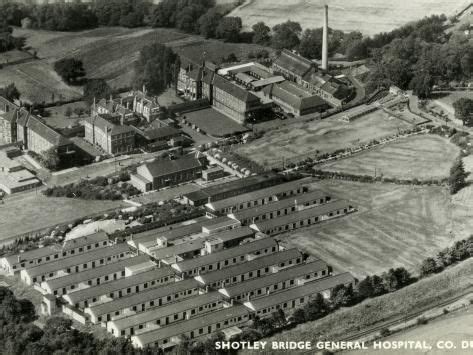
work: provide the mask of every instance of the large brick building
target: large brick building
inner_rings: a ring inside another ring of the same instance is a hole
[[[175,160],[157,160],[153,162],[144,164],[137,168],[137,173],[131,175],[131,182],[135,187],[144,192],[178,184],[196,179],[200,177],[202,172],[203,166],[202,160],[191,155]]]
[[[135,149],[135,131],[130,126],[123,124],[123,120],[116,116],[104,115],[94,115],[86,119],[84,123],[85,129],[85,140],[95,146],[100,148],[105,153],[111,155],[129,153]]]
[[[0,144],[6,144],[13,143],[17,141],[17,119],[19,107],[8,101],[0,97]]]

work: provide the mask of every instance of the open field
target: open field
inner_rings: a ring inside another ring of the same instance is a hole
[[[428,353],[434,355],[444,355],[445,353],[458,354],[471,354],[471,347],[462,349],[462,341],[469,341],[473,332],[473,310],[470,306],[470,308],[462,310],[438,319],[430,321],[428,324],[416,327],[403,332],[383,339],[383,341],[395,342],[402,341],[424,341],[433,348]],[[353,355],[357,354],[372,355],[394,353],[391,351],[381,351],[370,348],[369,350],[357,351],[349,352]],[[449,351],[438,347],[437,344],[438,341],[451,341],[456,348]],[[410,350],[404,350],[403,354],[418,354],[422,351]]]
[[[336,162],[319,165],[318,169],[357,175],[373,175],[401,179],[412,179],[416,178],[420,180],[441,179],[448,177],[450,168],[452,163],[459,154],[459,148],[444,138],[434,135],[421,135],[406,138],[373,149]]]
[[[434,254],[439,250],[450,245],[457,239],[462,239],[470,235],[472,230],[471,209],[473,201],[471,186],[452,198],[446,188],[438,187],[420,187],[389,184],[367,184],[343,181],[324,180],[313,184],[313,189],[320,188],[331,193],[339,198],[349,200],[359,210],[354,214],[308,228],[297,230],[287,235],[281,235],[287,242],[321,258],[338,270],[351,271],[356,277],[381,272],[391,267],[403,266],[412,271],[416,271],[422,259]]]
[[[374,140],[395,134],[412,126],[379,110],[349,123],[331,118],[326,120],[301,123],[295,123],[268,132],[261,138],[239,149],[239,153],[257,162],[263,166],[271,166],[280,162],[285,158],[289,163],[292,158],[310,154],[314,157],[317,151],[321,153],[329,153],[344,148],[356,147]]]
[[[461,124],[461,121],[455,118],[455,111],[453,107],[454,102],[461,98],[473,99],[473,91],[455,91],[442,95],[436,99],[430,100],[427,107],[432,110],[439,113],[443,112],[447,114],[451,120],[455,120],[457,122]]]
[[[453,15],[470,3],[470,0],[418,0],[414,1],[402,0],[391,1],[379,0],[361,0],[348,2],[344,0],[295,0],[291,1],[283,0],[248,0],[228,15],[241,17],[246,28],[250,27],[258,21],[263,21],[271,27],[288,19],[300,22],[303,28],[310,28],[323,27],[323,6],[328,3],[329,7],[330,28],[346,31],[358,30],[367,35],[372,35],[381,32],[389,31],[408,22],[420,19],[431,14],[442,14]]]
[[[212,108],[191,112],[185,114],[186,120],[191,123],[194,124],[208,134],[215,137],[222,137],[236,134],[247,131],[249,130],[247,128],[228,117],[224,115]]]
[[[32,55],[24,51],[16,50],[17,49],[9,51],[0,53],[0,65],[3,65],[20,61],[25,61],[33,58]]]
[[[76,102],[59,106],[55,106],[47,109],[49,116],[44,118],[47,124],[54,128],[58,129],[65,128],[70,126],[74,126],[78,121],[82,120],[86,117],[85,114],[79,117],[74,113],[68,119],[65,114],[65,112],[69,106],[72,110],[75,108],[79,108],[88,109],[88,105],[84,100]]]
[[[0,240],[4,240],[19,234],[38,229],[80,218],[85,216],[114,208],[130,207],[121,201],[89,201],[76,199],[62,198],[48,198],[38,193],[31,192],[23,196],[17,196],[10,199],[6,199],[4,203],[0,205]]]
[[[342,309],[322,319],[297,326],[296,328],[283,332],[265,340],[270,341],[311,341],[313,345],[318,340],[336,341],[357,334],[359,331],[391,319],[401,319],[411,313],[419,311],[456,296],[471,288],[471,275],[473,271],[473,260],[470,259],[434,276],[427,278],[396,292],[379,297],[367,300],[356,306]],[[464,331],[457,328],[439,330],[438,335],[459,334]],[[465,336],[465,339],[470,340],[471,336]],[[468,328],[471,321],[468,321]],[[391,351],[389,353],[399,353]]]
[[[82,90],[77,87],[72,87],[64,83],[62,80],[47,62],[40,60],[31,62],[8,66],[0,70],[0,87],[13,83],[17,87],[21,94],[21,99],[37,103],[46,102],[51,102],[59,100],[70,100],[79,98],[82,94]]]

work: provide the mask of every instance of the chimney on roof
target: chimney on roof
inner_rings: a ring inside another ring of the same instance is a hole
[[[321,68],[324,70],[328,70],[328,5],[324,5],[324,16],[323,35],[322,56],[322,61]]]
[[[143,84],[143,89],[142,90],[144,95],[146,95],[146,86],[147,85]]]

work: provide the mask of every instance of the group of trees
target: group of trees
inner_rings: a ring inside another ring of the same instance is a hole
[[[446,267],[450,266],[455,263],[465,260],[473,256],[473,236],[471,236],[467,239],[461,240],[456,242],[452,247],[448,247],[442,250],[434,257],[430,257],[425,259],[422,263],[420,267],[420,273],[421,277],[425,277],[443,271]]]
[[[415,23],[404,26],[389,33],[385,33],[363,40],[369,52],[374,68],[368,80],[368,91],[373,91],[381,87],[387,87],[394,84],[404,90],[412,89],[416,95],[423,99],[430,96],[434,85],[458,80],[459,81],[470,78],[473,71],[473,45],[465,37],[447,33],[445,23],[446,19],[444,15],[427,17]]]
[[[12,33],[13,33],[12,27],[8,25],[6,20],[2,21],[0,17],[0,53],[8,51],[14,49],[22,49],[25,43],[25,37],[14,37]]]
[[[151,2],[140,0],[96,0],[93,10],[100,26],[122,26],[132,28],[145,25],[145,21],[150,12]]]
[[[122,354],[139,355],[150,354],[159,354],[156,349],[138,350],[133,348],[129,339],[119,338],[100,340],[91,333],[85,333],[72,328],[72,320],[54,317],[47,320],[43,329],[32,323],[37,319],[34,306],[29,300],[17,299],[11,290],[0,286],[0,353],[12,355],[31,354],[39,355],[56,354],[99,354],[103,355]]]
[[[452,195],[455,194],[463,188],[467,186],[466,179],[468,175],[465,171],[464,165],[462,159],[458,158],[454,163],[450,170],[449,183],[450,188],[450,192]]]
[[[12,83],[2,88],[0,88],[0,96],[5,98],[11,102],[15,102],[14,101],[19,99],[20,97],[20,93],[14,84],[15,83]]]
[[[170,48],[158,43],[157,43],[143,47],[141,51],[138,59],[135,63],[135,72],[134,85],[138,88],[145,86],[148,92],[154,95],[158,95],[167,89],[171,84],[176,82],[178,73],[180,66],[179,56]]]
[[[465,126],[469,126],[469,127],[473,126],[473,100],[471,99],[465,98],[461,98],[454,102],[453,106],[455,110],[455,116],[462,121]]]
[[[64,58],[54,63],[54,68],[56,72],[60,75],[65,82],[72,85],[76,85],[83,84],[86,73],[82,61],[78,59],[72,58]]]

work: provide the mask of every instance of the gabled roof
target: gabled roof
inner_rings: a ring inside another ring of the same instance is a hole
[[[288,104],[301,112],[308,109],[312,108],[326,105],[326,102],[315,94],[312,94],[306,91],[302,88],[291,82],[286,81],[278,84],[274,84],[265,88],[264,91],[270,98],[275,97]]]
[[[342,284],[354,283],[356,281],[350,273],[345,273],[337,275],[317,280],[307,283],[302,286],[291,288],[285,291],[273,293],[268,296],[254,299],[243,304],[249,308],[256,311],[278,305],[305,296],[314,296],[318,293],[333,289],[335,287]]]
[[[145,168],[147,169],[151,176],[155,178],[172,174],[192,169],[198,168],[202,166],[201,162],[193,155],[189,155],[175,160],[157,160],[153,162],[144,164]]]
[[[110,119],[117,118],[112,116],[106,115],[101,115],[100,114],[86,118],[86,122],[90,123],[104,132],[110,132],[113,134],[121,134],[130,132],[134,132],[133,128],[127,125],[123,125],[112,123]],[[105,119],[109,118],[110,120]]]
[[[68,145],[72,144],[70,140],[66,138],[48,126],[44,123],[38,118],[32,115],[31,114],[26,124],[29,129],[39,135],[50,143],[55,146],[61,146]]]
[[[1,113],[0,111],[0,119],[3,119],[11,123],[15,123],[17,119],[19,110],[18,108],[15,108],[11,109],[7,112]]]
[[[108,241],[108,237],[106,233],[102,231],[95,233],[81,237],[71,239],[64,241],[63,245],[63,249],[64,251],[72,249],[78,248],[97,243],[105,242],[103,241]]]
[[[236,98],[241,101],[248,103],[259,102],[259,98],[255,95],[247,90],[228,80],[219,75],[216,75],[213,82],[214,86]]]
[[[288,71],[292,72],[300,76],[305,75],[310,69],[315,68],[315,64],[311,61],[288,50],[284,49],[279,57],[275,60],[274,64],[283,68]]]

